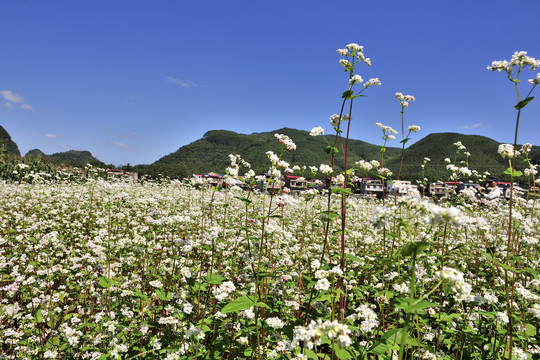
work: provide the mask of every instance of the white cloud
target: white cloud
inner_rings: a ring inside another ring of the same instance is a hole
[[[111,144],[116,147],[124,149],[129,149],[129,145],[122,142],[116,141],[112,141]]]
[[[58,138],[58,135],[49,133],[48,133],[44,135],[46,136],[45,137],[49,138],[50,139]]]
[[[135,138],[140,139],[141,137],[136,132],[132,131],[129,132],[121,135],[122,138],[126,139]]]
[[[13,108],[13,104],[9,102],[6,102],[4,106],[6,108]]]
[[[20,105],[21,109],[26,110],[34,111],[32,110],[34,110],[32,106],[27,104],[22,104]]]
[[[461,128],[468,129],[475,129],[480,127],[483,126],[483,123],[474,123],[476,124],[461,126]]]
[[[178,78],[175,78],[171,76],[166,76],[165,78],[168,82],[179,85],[186,88],[195,87],[205,87],[206,85],[201,84],[197,84],[190,80],[182,80]]]
[[[0,90],[0,95],[2,95],[6,100],[17,103],[20,103],[24,101],[24,98],[15,94],[10,90],[2,90],[1,92]]]

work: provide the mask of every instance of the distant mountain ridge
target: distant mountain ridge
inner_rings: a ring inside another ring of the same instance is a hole
[[[297,149],[293,151],[284,151],[281,157],[292,165],[318,166],[330,163],[330,156],[324,151],[328,143],[333,144],[335,135],[323,135],[326,139],[310,136],[308,131],[286,128],[273,131],[248,134],[243,134],[227,130],[212,130],[205,133],[202,138],[184,146],[149,165],[124,166],[124,170],[136,170],[142,175],[156,176],[160,174],[174,178],[181,178],[196,173],[202,174],[212,172],[223,174],[230,163],[229,154],[238,154],[252,165],[253,170],[257,173],[267,172],[270,164],[266,152],[271,151],[279,155],[280,146],[274,135],[278,133],[287,135],[296,143]],[[425,168],[424,176],[432,180],[447,180],[450,174],[446,167],[446,157],[457,165],[476,170],[481,174],[487,172],[505,180],[504,172],[508,166],[508,160],[503,159],[498,153],[499,143],[492,139],[478,135],[466,135],[455,133],[432,133],[412,144],[406,149],[401,174],[401,179],[419,179],[423,176],[421,167],[425,157],[430,159]],[[80,151],[72,150],[48,155],[37,149],[32,149],[24,156],[59,165],[84,166],[88,163],[101,167],[108,167],[88,151]],[[380,147],[360,140],[349,139],[348,169],[354,167],[354,163],[359,160],[376,160],[382,163]],[[20,158],[20,152],[17,145],[6,130],[0,125],[0,148],[10,157]],[[384,166],[390,169],[396,177],[399,170],[401,147],[387,147],[384,157]],[[336,145],[339,151],[335,161],[336,171],[341,171],[344,167],[341,143]],[[540,164],[540,147],[533,146],[530,156],[532,164]],[[456,154],[457,147],[453,144],[459,141],[467,148]],[[358,171],[357,176],[373,176],[373,173]],[[517,169],[523,169],[524,165],[518,162]],[[471,153],[468,158],[464,152]],[[396,140],[394,144],[400,145]]]
[[[106,164],[105,164],[93,156],[89,151],[85,151],[71,150],[64,152],[55,153],[51,155],[47,155],[38,149],[33,149],[28,152],[24,157],[29,158],[39,159],[59,164],[64,164],[70,166],[84,166],[88,164],[99,167],[106,167]]]
[[[249,134],[241,134],[226,130],[210,130],[200,139],[181,147],[177,151],[163,157],[148,167],[173,172],[175,168],[188,174],[214,172],[222,174],[230,163],[228,154],[238,154],[251,164],[256,173],[266,172],[270,164],[265,153],[269,150],[279,154],[279,145],[274,136],[275,133],[286,134],[297,144],[297,150],[283,153],[283,159],[293,165],[318,166],[323,163],[328,164],[331,158],[324,150],[328,143],[319,137],[311,137],[307,131],[283,128],[275,131]],[[481,174],[485,172],[504,178],[503,174],[509,163],[499,155],[497,150],[500,143],[484,136],[453,133],[435,133],[428,135],[409,146],[405,151],[401,178],[420,179],[422,174],[421,165],[426,157],[430,159],[425,168],[424,176],[433,179],[447,180],[450,173],[446,168],[448,158],[461,167],[467,165]],[[370,144],[359,140],[349,139],[348,168],[354,167],[354,163],[359,160],[376,160],[381,162],[380,146]],[[397,177],[401,155],[401,148],[387,146],[384,163]],[[540,147],[534,146],[530,156],[534,165],[540,163]],[[336,168],[339,172],[344,168],[342,150],[338,142],[339,153],[336,157]],[[459,141],[467,148],[456,155],[457,147],[453,144]],[[334,135],[324,135],[331,145],[334,140]],[[371,174],[359,171],[358,176],[369,176]],[[472,154],[467,158],[464,152]]]
[[[20,157],[21,155],[19,149],[17,145],[12,139],[9,133],[1,126],[0,127],[0,150],[5,152],[8,157],[11,156]]]

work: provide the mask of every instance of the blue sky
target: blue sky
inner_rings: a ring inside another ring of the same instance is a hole
[[[405,112],[406,125],[421,125],[422,131],[413,135],[412,142],[434,132],[455,132],[484,135],[501,142],[512,142],[515,123],[516,92],[504,74],[486,70],[493,60],[509,60],[514,51],[525,50],[531,57],[540,58],[539,2],[477,1],[292,1],[77,1],[3,0],[0,4],[0,32],[2,36],[0,62],[0,123],[11,135],[23,154],[36,147],[48,154],[72,149],[91,151],[99,160],[117,165],[150,163],[201,137],[207,130],[224,129],[245,133],[272,131],[284,127],[308,130],[321,125],[330,133],[329,116],[340,111],[341,93],[348,87],[348,76],[339,65],[336,50],[352,42],[362,45],[373,66],[361,66],[358,72],[363,78],[378,77],[383,85],[368,89],[367,96],[355,102],[350,137],[379,144],[382,135],[375,122],[401,129],[400,106],[393,94],[400,92],[417,97]],[[540,145],[540,98],[523,109],[518,141]],[[536,77],[538,69],[521,74],[522,80]],[[522,96],[530,89],[530,84],[522,81]],[[396,140],[388,146],[400,146]]]

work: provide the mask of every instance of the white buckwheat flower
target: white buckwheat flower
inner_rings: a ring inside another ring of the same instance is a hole
[[[312,129],[310,133],[310,136],[315,136],[324,135],[324,130],[323,128],[319,126]]]
[[[276,317],[274,317],[266,319],[266,323],[267,323],[269,327],[274,328],[280,329],[284,327],[284,323],[280,319]]]
[[[351,43],[347,45],[346,46],[345,48],[351,51],[360,51],[360,53],[363,49],[363,46],[361,46],[355,43]]]
[[[322,173],[327,175],[332,173],[332,167],[328,165],[324,164],[321,164],[319,170]]]
[[[339,125],[340,121],[340,116],[337,114],[333,114],[330,118],[330,123],[333,127],[337,127]]]
[[[359,84],[363,82],[363,80],[361,76],[359,75],[355,75],[350,78],[349,83],[351,85]]]
[[[339,63],[342,67],[347,68],[351,65],[349,61],[345,59],[341,59],[340,58]]]
[[[537,78],[529,79],[528,81],[530,84],[534,86],[540,83],[540,73],[538,73],[536,77]]]
[[[509,144],[500,144],[498,148],[498,153],[504,158],[510,158],[514,156],[514,152],[515,152],[513,145]]]
[[[381,85],[381,81],[377,78],[371,78],[371,79],[364,83],[364,87],[367,88],[373,86],[379,86]]]

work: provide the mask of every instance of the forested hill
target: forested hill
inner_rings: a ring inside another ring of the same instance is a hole
[[[27,158],[31,158],[44,160],[44,161],[59,165],[75,166],[82,167],[86,166],[86,164],[103,168],[108,166],[93,156],[89,151],[85,151],[71,150],[63,152],[56,153],[49,155],[44,154],[41,150],[37,149],[33,149],[28,152],[25,156]]]
[[[20,157],[20,153],[19,149],[17,145],[12,139],[9,133],[1,126],[0,127],[0,151],[3,153],[0,155],[4,155],[4,154],[8,157],[14,156],[15,157]]]
[[[256,133],[247,135],[225,130],[215,130],[207,132],[202,138],[188,145],[182,147],[175,152],[164,157],[157,161],[154,165],[164,165],[183,164],[190,173],[206,173],[211,171],[223,174],[225,168],[230,165],[229,154],[237,154],[250,163],[256,173],[266,172],[270,164],[266,152],[270,150],[279,155],[280,151],[280,145],[274,135],[278,133],[287,135],[296,143],[297,149],[293,151],[284,150],[282,158],[292,166],[297,165],[318,166],[322,163],[329,163],[329,155],[324,151],[327,144],[322,137],[311,137],[307,131],[286,128],[270,132]],[[352,164],[361,159],[380,159],[380,147],[357,140],[349,140],[349,163]],[[343,166],[343,159],[339,153],[336,159],[336,165],[340,170]],[[386,154],[395,156],[401,151],[396,148],[389,148]],[[326,139],[331,145],[334,141],[334,136],[325,135]]]
[[[256,133],[247,135],[225,130],[215,130],[207,132],[201,139],[180,148],[175,152],[163,157],[150,166],[155,171],[159,170],[170,175],[214,172],[222,174],[230,162],[228,154],[238,154],[251,164],[256,173],[266,172],[270,164],[265,153],[270,150],[279,155],[280,147],[273,134],[278,133],[287,135],[296,143],[297,149],[291,152],[285,151],[282,158],[292,165],[308,165],[318,166],[322,163],[329,163],[329,156],[324,150],[327,145],[322,137],[311,137],[307,131],[286,128],[270,132]],[[426,157],[431,160],[426,166],[425,175],[432,180],[447,180],[450,174],[446,167],[445,157],[460,166],[464,166],[461,161],[467,162],[466,151],[471,154],[468,158],[468,167],[482,173],[486,171],[501,178],[509,163],[497,153],[499,143],[486,137],[475,135],[465,135],[454,133],[435,133],[427,136],[408,147],[405,151],[402,178],[417,179],[421,178],[421,165]],[[349,140],[349,168],[359,159],[381,161],[380,146],[374,145],[358,140]],[[401,148],[389,147],[385,153],[385,165],[397,176],[401,154]],[[534,164],[540,163],[540,148],[535,146],[531,154]],[[342,150],[338,144],[340,152],[336,158],[336,164],[339,169],[343,168]],[[459,141],[467,148],[456,155],[457,147],[453,144]],[[334,135],[325,135],[328,142],[333,143]],[[362,176],[370,176],[366,173],[358,173]],[[389,142],[399,145],[397,141]],[[524,165],[518,164],[518,168]]]

